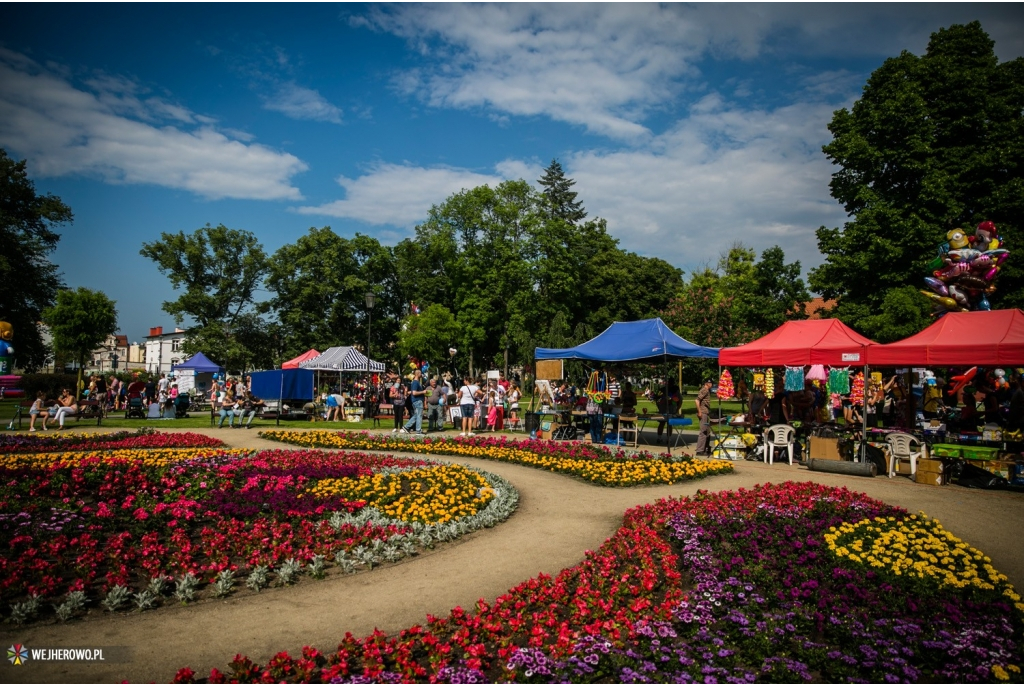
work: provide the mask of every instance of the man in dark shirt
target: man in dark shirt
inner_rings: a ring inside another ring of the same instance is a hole
[[[711,434],[710,415],[710,404],[711,388],[713,383],[712,379],[706,379],[697,395],[695,400],[699,421],[700,430],[696,447],[696,454],[699,456],[711,456],[710,445]]]

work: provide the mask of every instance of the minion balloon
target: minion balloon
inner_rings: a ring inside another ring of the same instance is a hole
[[[13,326],[8,322],[4,321],[0,321],[0,375],[7,375],[13,373],[14,353],[14,348],[11,344],[13,337]]]

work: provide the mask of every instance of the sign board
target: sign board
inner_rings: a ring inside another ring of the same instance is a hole
[[[500,377],[500,370],[488,370],[486,376],[488,380],[498,380]]]
[[[541,380],[559,380],[563,379],[563,360],[538,360],[536,363],[536,379]]]
[[[191,369],[176,370],[176,379],[178,386],[178,390],[179,394],[184,394],[190,392],[195,386],[195,380],[194,371]]]
[[[842,353],[842,362],[859,362],[861,358],[860,352],[856,353]]]

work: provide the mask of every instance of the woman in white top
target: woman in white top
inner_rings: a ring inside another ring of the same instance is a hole
[[[64,388],[56,406],[56,418],[59,424],[59,430],[64,430],[65,416],[77,414],[77,403],[67,388]]]
[[[461,387],[458,392],[458,400],[461,409],[462,423],[462,431],[459,436],[474,435],[472,428],[477,399],[480,393],[479,387],[473,383],[469,378],[465,378]]]
[[[519,401],[522,395],[517,382],[513,381],[508,392],[509,412],[509,417],[512,422],[518,421]]]

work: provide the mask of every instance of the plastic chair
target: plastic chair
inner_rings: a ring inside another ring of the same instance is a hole
[[[766,429],[764,434],[765,442],[765,461],[770,464],[773,464],[775,449],[788,448],[788,455],[789,465],[792,465],[793,461],[795,437],[795,429],[791,426],[784,424],[777,424],[771,426]]]
[[[906,433],[891,433],[886,436],[886,440],[889,450],[889,478],[895,477],[897,462],[902,459],[906,459],[910,461],[912,477],[916,474],[916,461],[923,456],[922,443],[918,438]]]

